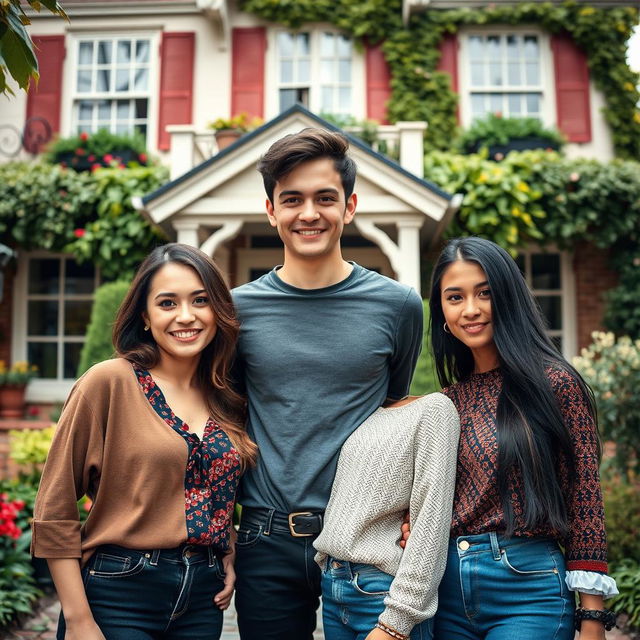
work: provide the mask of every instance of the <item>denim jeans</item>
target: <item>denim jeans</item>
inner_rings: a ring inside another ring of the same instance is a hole
[[[330,640],[364,640],[375,626],[379,616],[385,608],[384,599],[388,595],[393,576],[383,572],[372,565],[352,563],[329,558],[326,569],[322,575],[323,624],[325,637]],[[411,640],[432,640],[432,619],[428,619],[413,628],[410,636]]]
[[[565,561],[557,543],[549,538],[505,538],[492,533],[459,537],[451,540],[445,573],[439,589],[439,603],[434,630],[435,640],[551,640],[570,640],[574,639],[573,620],[575,601],[573,592],[569,591],[565,582]]]
[[[86,594],[94,619],[107,640],[218,640],[222,631],[223,613],[213,602],[213,596],[223,588],[222,562],[211,548],[186,545],[173,549],[152,550],[147,552],[129,549],[113,545],[106,545],[98,548],[82,571]],[[63,640],[65,635],[64,617],[61,613],[57,634],[57,640]]]
[[[235,601],[241,640],[312,640],[320,594],[320,570],[314,560],[313,536],[303,537],[293,537],[290,532],[286,515],[270,509],[248,508],[244,507],[236,544],[236,560],[235,567],[237,576]]]

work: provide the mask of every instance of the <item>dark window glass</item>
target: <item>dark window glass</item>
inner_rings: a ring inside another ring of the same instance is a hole
[[[81,336],[85,335],[88,324],[90,320],[91,311],[93,302],[90,300],[84,300],[80,301],[66,301],[64,308],[64,335],[71,336]]]
[[[79,264],[69,259],[65,261],[65,294],[89,294],[93,292],[95,280],[95,268],[90,262],[86,262]]]
[[[270,269],[250,269],[249,276],[250,281],[256,280],[270,271]]]
[[[28,342],[27,357],[29,363],[36,365],[38,369],[39,378],[51,378],[55,379],[57,376],[57,343],[48,343]]]
[[[28,335],[33,336],[54,336],[58,334],[58,312],[59,304],[57,300],[31,300],[28,304]]]
[[[562,329],[561,304],[561,300],[560,296],[536,296],[537,301],[547,322],[548,329],[554,330],[558,330]]]
[[[31,259],[29,263],[29,277],[28,294],[59,294],[60,261],[57,259]]]
[[[64,343],[64,350],[63,375],[64,378],[75,378],[77,375],[77,371],[83,344],[81,343]]]
[[[536,254],[531,256],[532,276],[532,285],[534,289],[561,289],[560,274],[560,256],[557,254]]]

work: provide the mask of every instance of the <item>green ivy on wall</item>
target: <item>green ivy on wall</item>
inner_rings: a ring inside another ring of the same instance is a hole
[[[407,28],[401,24],[402,3],[398,0],[365,0],[359,3],[348,0],[241,0],[241,9],[293,29],[310,22],[330,22],[355,38],[374,42],[385,40],[384,51],[392,72],[392,94],[388,107],[390,120],[426,120],[429,124],[426,140],[428,149],[448,149],[455,134],[457,95],[451,90],[449,75],[436,71],[440,53],[438,47],[443,35],[468,27],[496,24],[521,25],[538,25],[552,33],[568,31],[580,47],[586,52],[592,78],[605,97],[604,115],[611,129],[616,154],[625,158],[640,158],[640,114],[637,105],[640,95],[637,89],[638,75],[630,70],[626,62],[626,43],[634,26],[638,23],[638,9],[633,7],[597,8],[570,0],[561,4],[546,2],[525,2],[507,6],[488,5],[484,8],[465,8],[450,10],[428,9],[412,17]]]

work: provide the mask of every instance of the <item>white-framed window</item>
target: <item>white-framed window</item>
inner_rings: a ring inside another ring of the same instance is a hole
[[[18,269],[14,286],[14,323],[12,357],[14,361],[25,360],[38,366],[39,376],[29,386],[30,397],[44,401],[56,401],[63,400],[77,374],[77,370],[91,312],[95,290],[99,283],[99,275],[93,264],[87,261],[79,265],[71,256],[39,252],[21,254],[19,258]]]
[[[70,39],[71,63],[68,77],[70,89],[70,133],[86,132],[91,133],[101,129],[107,129],[114,133],[123,134],[140,133],[146,140],[153,125],[153,96],[157,95],[157,41],[155,35],[147,33],[135,34],[73,34]]]
[[[296,32],[277,30],[271,34],[271,59],[267,66],[268,71],[267,86],[274,87],[268,98],[268,113],[275,115],[298,103],[317,113],[328,113],[340,115],[363,115],[364,72],[362,56],[355,52],[352,40],[341,33],[328,29],[318,28]]]
[[[462,32],[460,68],[461,82],[461,102],[463,121],[465,125],[490,113],[499,113],[506,117],[535,117],[547,124],[553,122],[552,75],[552,63],[549,36],[538,31],[504,29],[484,32]]]
[[[543,251],[538,248],[520,252],[516,260],[547,322],[547,333],[567,360],[569,360],[577,354],[576,325],[575,287],[571,255],[565,252],[551,251]]]

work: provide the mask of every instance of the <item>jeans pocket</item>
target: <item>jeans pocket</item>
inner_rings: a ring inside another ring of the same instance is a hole
[[[125,552],[117,554],[97,551],[88,572],[89,577],[112,578],[126,578],[138,574],[144,569],[146,562],[146,558],[142,554],[128,555]]]
[[[355,572],[352,583],[355,588],[361,595],[383,597],[388,595],[393,576],[392,576],[372,567],[373,568]]]
[[[224,581],[226,574],[223,567],[222,558],[216,556],[214,565],[213,566],[216,576],[219,580]]]
[[[546,547],[536,546],[536,548],[527,548],[531,545],[522,545],[519,547],[513,547],[501,550],[501,561],[504,566],[516,575],[525,576],[533,576],[559,573],[556,560]]]
[[[259,540],[263,531],[263,525],[253,526],[249,526],[241,524],[241,525],[237,532],[236,547],[243,548],[249,548],[254,546]]]

